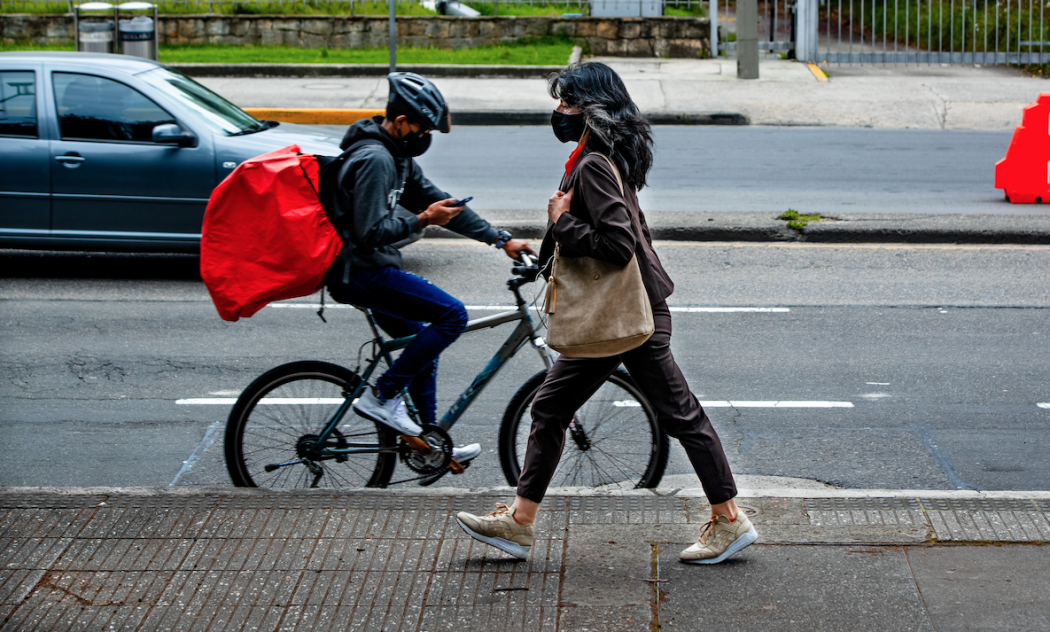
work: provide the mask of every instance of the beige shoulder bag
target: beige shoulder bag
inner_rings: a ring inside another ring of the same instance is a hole
[[[552,267],[542,311],[548,314],[548,328],[547,345],[567,357],[606,357],[618,355],[642,345],[655,331],[651,304],[643,283],[636,255],[624,267],[589,257],[570,258],[560,256],[560,246],[556,246]],[[624,191],[620,174],[616,166],[606,155],[599,154],[613,168],[622,196]],[[638,220],[632,216],[632,224]]]

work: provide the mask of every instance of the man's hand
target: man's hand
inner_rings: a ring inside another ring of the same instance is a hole
[[[548,199],[548,216],[551,221],[556,223],[562,214],[569,211],[571,201],[573,193],[572,188],[568,193],[558,191]]]
[[[521,252],[525,252],[536,258],[536,254],[530,247],[525,240],[519,239],[510,239],[502,248],[509,258],[517,260]]]
[[[420,222],[421,227],[425,227],[431,225],[443,226],[454,218],[465,209],[465,205],[459,206],[450,206],[457,200],[454,198],[449,198],[431,204],[424,212],[417,215],[417,218]]]

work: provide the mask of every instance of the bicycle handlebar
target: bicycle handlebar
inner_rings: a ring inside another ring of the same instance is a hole
[[[516,265],[511,268],[514,275],[522,277],[525,282],[530,282],[535,281],[539,274],[540,270],[535,260],[527,253],[523,251],[519,253],[518,262],[522,265]]]

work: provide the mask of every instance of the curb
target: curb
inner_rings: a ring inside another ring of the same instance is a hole
[[[899,499],[922,498],[950,500],[1050,500],[1050,490],[996,490],[984,491],[968,490],[908,489],[777,488],[740,488],[737,498],[868,499],[895,498]],[[127,487],[27,487],[9,486],[0,488],[0,499],[36,494],[70,498],[116,495],[144,498],[211,498],[222,496],[239,498],[294,497],[298,492],[260,488],[241,488],[225,486]],[[707,498],[702,488],[669,489],[606,489],[590,487],[550,487],[547,495],[553,497],[621,498],[648,497]],[[393,494],[403,496],[485,496],[495,494],[513,494],[515,488],[507,486],[490,486],[477,488],[445,487],[413,488],[407,492]],[[356,488],[342,492],[324,490],[310,493],[321,496],[356,495],[382,498],[392,495],[392,489]]]
[[[349,78],[362,77],[385,77],[390,71],[389,64],[296,64],[254,63],[232,64],[198,63],[173,63],[165,66],[193,77],[279,77],[292,78],[337,77]],[[430,77],[457,78],[545,78],[548,74],[561,70],[564,66],[526,65],[472,65],[450,64],[398,64],[398,71],[413,72]]]
[[[384,109],[320,108],[258,108],[244,107],[244,111],[259,119],[301,124],[348,125],[360,120],[384,113]],[[549,125],[551,111],[457,111],[453,112],[453,124],[468,126],[495,126],[499,125],[540,126]],[[745,115],[734,113],[654,113],[646,116],[652,125],[746,125],[750,123]]]
[[[1050,215],[962,214],[929,215],[900,213],[851,213],[809,224],[798,231],[787,228],[786,222],[775,219],[776,213],[733,211],[651,211],[646,218],[653,239],[664,241],[800,243],[846,244],[850,243],[961,244],[978,244],[1050,245]],[[507,230],[519,238],[541,239],[546,231],[545,212],[540,210],[488,211],[481,209],[480,213],[497,228]],[[440,227],[427,227],[426,238],[459,238],[457,234]]]

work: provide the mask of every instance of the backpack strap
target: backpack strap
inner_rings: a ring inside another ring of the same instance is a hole
[[[353,152],[366,145],[378,145],[383,146],[381,142],[375,139],[362,139],[350,145],[347,149],[337,156],[317,156],[319,168],[317,193],[327,216],[331,223],[338,228],[342,218],[335,213],[335,198],[339,182],[339,173]]]

